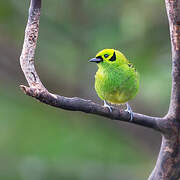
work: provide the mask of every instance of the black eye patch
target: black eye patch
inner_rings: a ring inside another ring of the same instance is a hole
[[[116,55],[114,51],[113,56],[108,60],[111,61],[115,61],[116,59]]]
[[[105,54],[104,57],[106,58],[110,55],[107,54]]]

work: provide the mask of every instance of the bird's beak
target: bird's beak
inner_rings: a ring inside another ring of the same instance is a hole
[[[103,61],[103,59],[99,58],[93,58],[88,61],[89,62],[94,62],[98,63]]]

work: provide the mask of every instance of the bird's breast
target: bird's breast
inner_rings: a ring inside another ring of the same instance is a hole
[[[127,101],[133,97],[136,93],[138,88],[137,85],[137,78],[135,74],[124,70],[119,69],[117,72],[117,70],[105,71],[100,69],[96,72],[95,79],[95,89],[98,95],[101,99],[106,100],[112,103],[123,103]]]

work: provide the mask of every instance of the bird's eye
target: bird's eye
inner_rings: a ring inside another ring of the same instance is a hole
[[[106,58],[110,55],[107,54],[105,54],[104,57]]]

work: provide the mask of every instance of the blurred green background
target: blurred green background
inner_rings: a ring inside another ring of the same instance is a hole
[[[18,0],[0,0],[0,7],[0,180],[7,180],[101,180],[142,180],[147,179],[155,164],[159,149],[161,138],[159,134],[152,130],[120,122],[113,121],[93,115],[84,114],[80,112],[72,112],[54,108],[40,103],[22,93],[19,88],[19,84],[27,84],[20,68],[19,59],[22,47],[25,27],[28,13],[29,1]],[[77,96],[95,101],[102,104],[94,91],[94,75],[97,69],[96,65],[87,63],[88,59],[94,57],[96,53],[104,48],[113,48],[121,50],[137,68],[141,76],[141,82],[139,94],[130,104],[135,112],[143,113],[154,116],[164,116],[168,108],[170,95],[171,79],[170,45],[168,27],[164,2],[153,0],[55,0],[51,1],[43,0],[38,45],[36,52],[36,68],[45,86],[52,92],[67,96]]]

